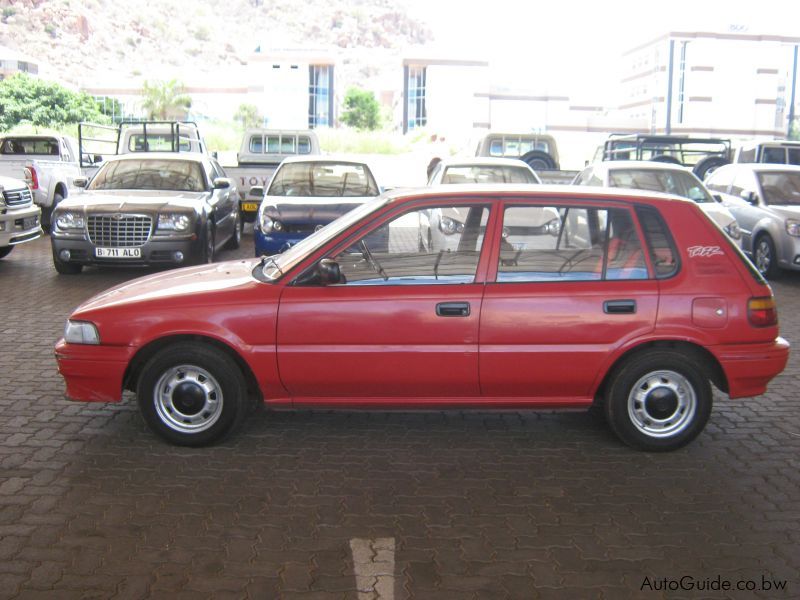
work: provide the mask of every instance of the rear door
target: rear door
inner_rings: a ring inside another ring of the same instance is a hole
[[[550,204],[504,202],[501,213],[503,238],[499,251],[490,258],[481,321],[480,366],[482,393],[487,396],[531,398],[554,404],[589,400],[594,382],[610,354],[631,339],[654,329],[658,305],[658,283],[649,276],[649,262],[644,253],[641,232],[631,208],[620,203],[560,202]]]

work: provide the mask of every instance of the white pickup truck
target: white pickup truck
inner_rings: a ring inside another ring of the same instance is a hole
[[[0,176],[0,260],[8,255],[16,245],[39,238],[42,234],[40,223],[41,209],[33,203],[31,192],[25,182],[18,179]]]
[[[254,222],[261,202],[261,196],[255,197],[248,193],[252,187],[266,189],[275,171],[284,158],[292,156],[308,156],[321,154],[318,139],[313,130],[283,130],[254,128],[245,131],[235,164],[227,164],[222,159],[221,164],[227,176],[233,179],[239,191],[241,199],[240,207],[243,221]]]
[[[42,224],[49,228],[51,211],[61,201],[68,196],[73,187],[73,179],[82,176],[78,151],[78,145],[75,139],[67,136],[53,135],[13,135],[7,134],[0,136],[0,175],[25,180],[32,191],[34,203],[40,206],[42,211]]]

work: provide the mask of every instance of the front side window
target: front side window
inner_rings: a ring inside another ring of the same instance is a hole
[[[282,164],[271,182],[267,195],[272,196],[340,197],[378,196],[379,191],[371,172],[365,165],[356,163],[316,162],[292,162]]]
[[[113,190],[117,189],[136,190],[159,190],[201,192],[207,188],[201,164],[195,161],[176,160],[142,159],[140,160],[119,160],[107,163],[101,168],[88,186],[88,190]]]
[[[648,274],[641,243],[629,212],[625,209],[540,206],[512,206],[505,209],[497,278],[497,282],[526,282],[587,281],[609,279],[646,279]]]
[[[763,158],[762,162],[769,163],[775,163],[782,164],[786,163],[786,158],[785,149],[781,147],[765,147],[763,150]]]
[[[795,206],[800,205],[800,173],[796,172],[765,172],[767,171],[756,174],[758,179],[762,193],[762,200],[769,205],[790,205]]]
[[[636,189],[673,194],[693,200],[698,203],[714,203],[714,200],[697,177],[687,171],[677,170],[645,169],[614,169],[609,172],[609,186],[630,189]]]
[[[457,284],[472,283],[475,279],[489,212],[486,206],[446,206],[420,209],[408,212],[394,218],[357,241],[334,258],[346,280],[346,285],[390,285]]]

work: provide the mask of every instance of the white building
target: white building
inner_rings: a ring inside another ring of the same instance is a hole
[[[800,38],[775,35],[755,35],[747,33],[670,32],[652,41],[629,50],[623,56],[622,99],[618,108],[620,116],[632,124],[639,124],[643,132],[676,133],[738,137],[785,137],[787,132],[792,92],[793,73],[796,69],[796,51]]]

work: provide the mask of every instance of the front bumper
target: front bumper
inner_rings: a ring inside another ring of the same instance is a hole
[[[776,245],[776,249],[778,256],[778,263],[780,267],[792,270],[800,270],[800,238],[786,234],[775,241]]]
[[[36,205],[26,208],[8,208],[0,209],[0,247],[10,246],[34,240],[38,238],[42,235],[41,224],[41,209]]]
[[[729,388],[728,393],[730,398],[735,398],[755,396],[762,394],[766,391],[767,385],[772,379],[783,371],[788,361],[790,345],[785,339],[778,337],[773,342],[758,344],[729,345],[712,348],[720,363],[726,376]]]
[[[132,347],[124,346],[120,347],[114,346],[69,344],[60,338],[55,348],[55,352],[59,373],[64,377],[66,385],[66,396],[71,400],[91,402],[119,402],[122,396],[123,380],[128,365],[135,351]]]
[[[309,236],[312,232],[271,232],[265,235],[257,226],[254,231],[255,256],[270,255],[283,252],[298,242]]]
[[[140,257],[97,257],[97,250],[98,246],[84,237],[51,235],[51,241],[53,253],[61,262],[85,265],[123,265],[137,266],[162,264],[187,265],[192,263],[194,257],[198,256],[202,249],[196,235],[177,237],[152,237],[139,248],[140,252]],[[64,250],[69,252],[69,257],[65,258]]]

